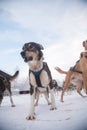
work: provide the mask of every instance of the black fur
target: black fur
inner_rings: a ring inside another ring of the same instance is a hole
[[[44,49],[42,45],[34,42],[28,42],[30,43],[25,43],[22,49],[23,51],[22,50],[21,55],[25,62],[27,62],[34,59],[31,58],[33,57],[26,57],[25,53],[27,52],[25,51],[34,51],[34,52],[38,51],[39,52],[38,56],[38,60],[40,60],[43,55],[43,53],[44,52],[40,51]]]
[[[7,89],[10,93],[11,95],[11,85],[8,79],[5,77],[0,76],[0,102],[2,102],[4,91]]]
[[[8,74],[3,71],[0,70],[0,103],[1,103],[3,98],[4,92],[6,89],[9,91],[10,95],[12,94],[11,91],[11,85],[10,81],[14,79],[15,77],[16,79],[16,77],[19,73],[19,71],[16,71],[14,75],[12,76]]]

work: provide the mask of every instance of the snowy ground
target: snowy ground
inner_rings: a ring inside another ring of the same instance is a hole
[[[29,110],[29,94],[25,95],[21,95],[13,96],[14,101],[16,105],[16,107],[10,107],[10,104],[9,97],[4,97],[4,99],[0,108],[0,130],[87,130],[87,97],[85,98],[80,97],[76,92],[74,92],[71,94],[65,95],[64,100],[65,98],[65,102],[63,103],[60,102],[60,94],[56,95],[55,96],[57,106],[57,110],[51,111],[50,110],[50,106],[47,105],[46,101],[43,96],[40,97],[39,104],[36,108],[36,120],[31,121],[27,121],[26,118],[27,114]]]

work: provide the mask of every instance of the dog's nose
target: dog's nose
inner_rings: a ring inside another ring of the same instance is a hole
[[[25,58],[25,52],[23,51],[19,54],[21,54],[22,58]]]

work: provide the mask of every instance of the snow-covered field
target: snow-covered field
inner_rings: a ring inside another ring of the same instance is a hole
[[[13,96],[13,99],[16,105],[16,107],[10,107],[10,104],[9,97],[4,97],[4,99],[0,108],[0,130],[87,130],[87,97],[85,98],[80,97],[76,92],[73,92],[73,93],[69,95],[69,94],[64,96],[65,102],[63,103],[60,102],[60,93],[57,95],[55,95],[57,110],[51,111],[50,110],[50,106],[48,106],[44,96],[41,96],[39,101],[39,105],[37,106],[35,111],[36,115],[36,120],[30,121],[31,120],[26,120],[26,117],[28,113],[29,109],[29,94],[25,95],[21,95]]]

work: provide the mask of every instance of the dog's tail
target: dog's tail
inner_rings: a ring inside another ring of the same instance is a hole
[[[19,72],[20,71],[17,71],[14,73],[15,74],[10,77],[10,81],[12,81],[18,76]]]
[[[58,67],[55,67],[55,71],[56,69],[59,73],[63,74],[67,74],[68,72],[63,70]]]
[[[0,76],[6,78],[8,80],[12,81],[13,80],[18,76],[19,72],[20,71],[16,71],[14,75],[7,74],[7,73],[1,70],[0,71]]]

